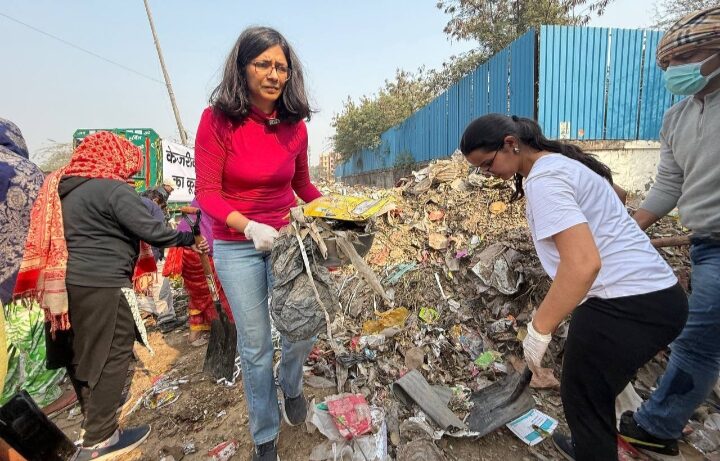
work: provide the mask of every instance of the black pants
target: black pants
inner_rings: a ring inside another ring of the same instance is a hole
[[[113,434],[118,427],[116,410],[118,409],[132,356],[132,349],[135,336],[135,326],[130,307],[119,288],[96,288],[67,285],[68,291],[70,316],[72,328],[71,334],[64,338],[56,338],[56,348],[64,359],[64,363],[79,400],[84,417],[84,446],[92,446],[105,440]]]
[[[615,399],[639,369],[678,335],[684,326],[688,312],[687,297],[679,285],[647,294],[609,299],[591,298],[576,308],[571,320],[565,348],[561,388],[561,394],[565,415],[573,437],[576,460],[581,461],[595,460],[602,461],[617,460],[617,436],[615,410]]]

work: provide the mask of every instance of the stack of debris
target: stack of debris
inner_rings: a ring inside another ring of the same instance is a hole
[[[323,192],[372,197],[391,196],[396,207],[375,220],[375,241],[366,259],[382,285],[383,297],[350,265],[332,273],[338,291],[339,307],[330,328],[335,342],[342,344],[344,354],[337,356],[323,334],[311,356],[312,373],[323,382],[336,383],[339,391],[364,396],[371,406],[384,409],[390,449],[400,459],[408,450],[402,447],[417,439],[408,434],[421,432],[430,440],[438,440],[443,434],[478,435],[466,423],[473,420],[473,394],[510,375],[522,365],[522,340],[526,333],[525,325],[550,286],[550,280],[542,269],[533,247],[525,218],[524,201],[509,203],[513,190],[509,183],[482,175],[471,169],[461,156],[430,164],[390,192],[339,185],[324,185]],[[398,381],[412,373],[435,389],[454,418],[434,418],[425,407],[403,405],[395,392]],[[564,323],[558,330],[547,359],[558,377],[567,327]],[[689,263],[686,248],[671,248],[663,253],[679,274],[687,274]],[[684,232],[675,219],[666,218],[650,232],[661,236],[678,235]],[[558,417],[562,414],[558,392],[546,391],[543,395]],[[451,420],[461,425],[445,424]]]

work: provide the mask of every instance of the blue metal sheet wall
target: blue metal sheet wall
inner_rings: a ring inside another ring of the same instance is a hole
[[[477,68],[473,73],[471,73],[473,85],[473,116],[476,117],[489,113],[489,71],[487,63],[484,63]]]
[[[391,168],[401,161],[423,162],[447,156],[456,150],[465,127],[476,117],[492,112],[509,113],[530,117],[534,117],[535,103],[535,58],[536,32],[532,30],[520,37],[508,47],[493,57],[401,123],[382,134],[380,146],[372,150],[365,150],[356,154],[347,162],[336,166],[336,175],[342,177],[382,169]]]
[[[489,112],[505,114],[508,112],[508,83],[509,67],[508,63],[509,51],[507,48],[494,55],[488,62],[489,68]]]
[[[660,31],[647,31],[642,80],[642,86],[640,100],[640,118],[638,139],[657,139],[662,123],[662,118],[665,110],[678,100],[664,88],[661,69],[655,64],[655,53],[662,34]]]
[[[602,139],[605,114],[605,83],[607,60],[607,45],[609,34],[608,29],[543,26],[540,31],[538,121],[543,128],[545,135],[550,138],[566,137],[576,139]]]
[[[470,101],[460,101],[460,89],[461,81],[450,87],[446,92],[447,98],[447,110],[448,128],[445,147],[438,153],[442,156],[447,154],[453,152],[458,143],[461,132],[465,125],[465,121],[460,118],[461,111],[460,107],[464,103],[469,105]],[[465,80],[469,77],[466,77],[462,80]]]
[[[663,87],[661,73],[655,64],[654,57],[661,31],[553,26],[541,26],[539,35],[538,120],[547,137],[581,140],[612,140],[657,139],[663,113],[671,105],[672,97]]]
[[[510,113],[515,115],[534,118],[535,106],[535,51],[536,33],[527,33],[518,39],[510,48],[510,66],[509,91]]]
[[[611,47],[609,63],[608,99],[605,134],[605,139],[637,139],[641,68],[643,59],[642,50],[644,43],[644,30],[611,29]]]
[[[380,148],[358,153],[348,162],[337,166],[336,175],[343,176],[392,167],[400,160],[425,161],[446,156],[455,150],[464,127],[474,118],[490,112],[508,113],[537,118],[548,138],[563,138],[580,140],[635,139],[653,140],[658,139],[663,113],[675,100],[662,84],[662,73],[655,64],[655,52],[662,33],[658,31],[556,26],[542,26],[537,37],[535,31],[528,32],[402,123],[383,134]],[[536,39],[538,43],[538,56],[536,60]]]

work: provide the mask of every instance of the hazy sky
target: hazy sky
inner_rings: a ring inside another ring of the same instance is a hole
[[[449,42],[442,30],[449,18],[435,7],[435,0],[367,0],[359,2],[316,0],[262,2],[230,1],[150,0],[153,17],[179,105],[182,120],[192,141],[209,93],[217,83],[224,59],[241,31],[249,25],[267,25],[277,28],[292,43],[304,64],[311,102],[318,111],[309,124],[311,163],[316,163],[320,152],[328,149],[332,116],[341,110],[344,99],[374,92],[400,67],[411,71],[423,65],[434,69],[450,56],[472,48],[472,42]],[[0,75],[0,116],[19,124],[32,152],[51,141],[68,142],[76,128],[153,128],[164,138],[179,138],[151,36],[142,0],[5,0],[0,3],[0,39],[3,44],[3,60]],[[604,16],[593,20],[592,26],[643,28],[651,23],[653,0],[615,0]],[[123,69],[11,20],[4,14],[142,74]]]

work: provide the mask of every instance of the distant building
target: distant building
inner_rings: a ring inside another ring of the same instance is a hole
[[[338,155],[330,150],[329,152],[321,153],[320,158],[320,165],[321,175],[323,179],[330,180],[334,178],[334,171],[337,164]]]

